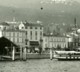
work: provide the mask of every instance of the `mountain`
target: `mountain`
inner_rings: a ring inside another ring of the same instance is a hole
[[[78,19],[77,20],[77,24],[79,25],[80,21],[80,3],[78,1],[74,0],[42,0],[41,2],[37,4],[36,2],[36,5],[31,7],[30,5],[28,8],[28,6],[25,8],[20,8],[10,7],[0,6],[0,21],[7,21],[5,20],[10,21],[12,21],[13,17],[15,17],[17,21],[22,21],[26,20],[30,22],[30,21],[32,22],[36,22],[37,20],[41,21],[44,25],[46,31],[46,27],[49,25],[51,28],[49,29],[54,30],[52,29],[56,27],[56,25],[57,25],[62,28],[69,27],[70,25],[73,26],[74,24],[74,18]],[[65,26],[62,25],[64,24]],[[44,9],[41,9],[42,8]]]

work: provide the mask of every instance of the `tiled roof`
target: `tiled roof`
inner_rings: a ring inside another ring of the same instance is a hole
[[[26,26],[33,26],[38,27],[39,26],[43,27],[43,25],[41,24],[36,23],[32,23],[24,22],[23,24]]]
[[[7,26],[9,26],[9,24],[5,22],[1,22],[3,23],[0,23],[0,25]]]

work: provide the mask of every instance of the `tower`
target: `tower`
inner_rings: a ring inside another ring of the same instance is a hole
[[[77,27],[76,18],[74,18],[74,20],[75,30]]]
[[[74,32],[77,33],[77,25],[76,18],[74,18]]]

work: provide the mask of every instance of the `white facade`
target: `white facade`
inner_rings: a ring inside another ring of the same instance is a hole
[[[27,25],[26,23],[26,25],[21,22],[20,26],[19,24],[19,29],[22,30],[26,31],[26,38],[30,41],[40,41],[38,40],[43,39],[43,27],[42,26],[30,25],[32,24],[28,25],[30,24]]]
[[[2,30],[0,30],[0,39],[3,35],[2,34]]]
[[[23,23],[21,22],[19,26],[20,31],[21,30],[26,28],[25,27]]]
[[[61,48],[65,48],[66,47],[67,49],[68,45],[69,39],[68,41],[69,38],[61,36],[63,37],[61,37],[57,36],[59,37],[53,36],[44,36],[43,39],[43,48],[57,48],[58,44]]]

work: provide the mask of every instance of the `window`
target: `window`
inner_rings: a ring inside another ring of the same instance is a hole
[[[18,43],[17,42],[17,38],[15,38],[14,42]]]
[[[22,42],[24,43],[25,42],[25,38],[22,38]]]
[[[6,38],[9,39],[9,37]]]
[[[27,46],[27,39],[25,39],[25,43]]]
[[[54,37],[53,40],[54,42]]]
[[[40,36],[42,36],[42,32],[40,32]]]
[[[17,43],[19,43],[19,38],[17,38]]]
[[[9,36],[9,32],[6,32],[6,36]]]
[[[42,27],[39,28],[42,30]]]
[[[4,30],[6,30],[6,27],[4,27]]]
[[[42,32],[40,32],[40,36],[42,39]]]
[[[13,36],[13,32],[11,32],[11,36]]]
[[[0,27],[1,30],[3,28],[1,27]]]
[[[26,30],[26,34],[27,36],[27,32]]]
[[[37,27],[34,28],[37,29]]]
[[[29,28],[32,29],[32,27]]]
[[[61,39],[57,38],[57,42],[60,42],[60,40]]]
[[[55,43],[57,40],[57,38],[55,38]]]
[[[27,36],[26,33],[23,32],[22,34],[22,38],[23,37]]]
[[[62,38],[59,38],[59,41],[62,42]]]
[[[21,28],[24,29],[24,27]]]
[[[45,44],[45,48],[47,48],[47,44]]]
[[[47,38],[45,38],[45,42],[47,42]]]
[[[14,38],[15,36],[15,31],[13,34]]]
[[[63,38],[63,42],[65,42],[65,38]]]
[[[15,37],[17,37],[17,32],[15,32]]]
[[[37,41],[37,30],[35,33],[35,38]]]
[[[30,38],[32,41],[32,30],[30,33]]]
[[[55,43],[55,39],[54,37],[54,41]]]
[[[22,33],[19,33],[19,37],[22,37]]]
[[[9,39],[13,42],[13,38]]]
[[[25,29],[28,29],[28,27],[25,27]]]
[[[22,38],[19,38],[19,42],[22,42]]]

